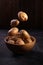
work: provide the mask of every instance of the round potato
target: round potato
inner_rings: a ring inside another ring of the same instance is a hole
[[[8,35],[13,36],[18,33],[19,29],[15,27],[11,28],[8,32]]]
[[[21,11],[19,12],[18,13],[18,17],[20,20],[21,21],[27,21],[28,20],[28,16],[25,12]]]
[[[16,42],[16,44],[20,45],[24,45],[25,44],[23,40],[20,38],[18,38]]]
[[[10,44],[15,44],[15,41],[11,40],[6,41]]]
[[[15,27],[15,26],[19,25],[19,20],[17,19],[13,19],[13,21],[12,19],[10,23],[11,27]]]
[[[20,30],[20,33],[23,39],[24,37],[25,39],[30,38],[30,34],[25,30]]]

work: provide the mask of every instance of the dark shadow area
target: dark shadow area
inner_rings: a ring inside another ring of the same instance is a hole
[[[27,22],[21,23],[20,24],[18,27],[20,28],[24,28],[27,29],[25,28],[30,29],[43,29],[43,1],[41,0],[24,0],[26,1],[22,0],[3,0],[5,1],[0,0],[0,29],[9,29],[10,27],[10,21],[13,19],[17,18],[18,20],[18,16],[17,15],[18,11],[22,11],[21,10],[26,12],[28,14],[29,18]]]

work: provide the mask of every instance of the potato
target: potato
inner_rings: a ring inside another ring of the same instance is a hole
[[[12,40],[16,41],[18,38],[21,38],[21,35],[18,33],[13,36],[10,36]]]
[[[20,38],[18,38],[16,42],[16,44],[20,45],[24,45],[25,44],[23,40]]]
[[[15,26],[19,25],[19,20],[17,19],[13,19],[13,21],[12,19],[10,23],[11,27],[15,27]]]
[[[13,36],[18,33],[19,29],[16,27],[11,28],[8,32],[8,35]]]
[[[18,13],[18,17],[20,20],[21,21],[27,21],[28,20],[28,16],[25,12],[21,11],[19,12]]]
[[[27,38],[25,39],[30,38],[30,34],[25,30],[20,30],[20,35],[21,33],[22,38]]]
[[[15,41],[11,40],[6,41],[10,44],[15,44]]]

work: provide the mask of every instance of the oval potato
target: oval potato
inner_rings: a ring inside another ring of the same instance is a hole
[[[30,38],[30,34],[25,30],[20,30],[20,35],[21,33],[22,38],[27,38],[25,39]]]
[[[27,43],[31,43],[32,42],[31,38],[29,38],[25,41],[27,41]]]
[[[8,40],[7,42],[10,44],[15,44],[15,41],[13,40]]]
[[[18,13],[18,17],[20,20],[21,21],[27,21],[28,20],[28,16],[25,12],[21,11],[19,12]]]
[[[19,20],[17,19],[13,19],[13,21],[12,19],[10,23],[11,27],[15,27],[15,26],[19,25]]]
[[[24,45],[25,44],[23,40],[20,38],[18,38],[16,42],[16,44],[20,45]]]
[[[8,32],[8,35],[13,36],[18,33],[19,29],[16,27],[11,28]]]

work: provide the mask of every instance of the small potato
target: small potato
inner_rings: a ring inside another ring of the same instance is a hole
[[[21,11],[19,12],[18,13],[18,17],[20,20],[21,21],[27,21],[28,20],[28,16],[25,12]]]
[[[10,23],[11,27],[15,27],[15,26],[19,25],[19,20],[17,19],[13,19],[13,21],[12,19]]]
[[[25,44],[23,40],[20,38],[18,38],[16,42],[16,44],[20,45],[24,45]]]
[[[10,44],[15,44],[15,41],[11,40],[6,41]]]
[[[8,31],[8,35],[13,36],[18,33],[19,29],[15,27],[13,28],[12,28]]]
[[[13,36],[7,36],[7,40],[14,40],[15,42],[18,38],[22,38],[21,37],[20,33],[18,33]]]
[[[30,38],[30,34],[25,30],[20,30],[20,33],[23,39],[24,37],[25,39]]]
[[[17,40],[16,35],[12,36],[8,36],[7,40],[15,40],[13,41]]]
[[[13,36],[12,37],[11,39],[15,41],[19,38],[21,38],[21,36],[19,32]]]
[[[16,42],[18,38],[19,37],[15,36],[11,39],[14,40]]]

